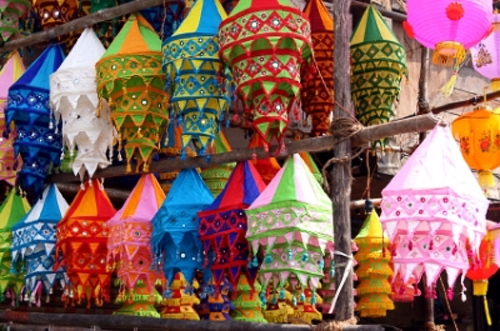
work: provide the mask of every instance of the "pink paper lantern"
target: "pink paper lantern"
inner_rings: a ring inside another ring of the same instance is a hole
[[[478,43],[489,33],[492,20],[492,0],[407,0],[407,20],[404,24],[405,29],[409,36],[415,39],[425,47],[435,50],[433,57],[433,63],[447,65],[452,65],[455,58],[457,66],[465,59],[465,51]]]
[[[486,214],[489,203],[475,178],[462,157],[458,146],[452,136],[450,128],[437,125],[427,138],[419,147],[382,192],[383,200],[381,205],[382,213],[380,219],[393,246],[394,279],[399,273],[404,283],[408,283],[413,276],[417,284],[424,273],[427,277],[428,295],[434,287],[441,272],[445,269],[448,275],[449,297],[457,277],[462,273],[462,282],[469,267],[468,254],[473,256],[478,254],[480,242],[486,233]]]
[[[491,26],[492,31],[489,35],[476,45],[470,48],[473,66],[476,71],[485,77],[491,80],[491,89],[495,91],[500,90],[500,14],[496,12],[493,16],[493,22]]]

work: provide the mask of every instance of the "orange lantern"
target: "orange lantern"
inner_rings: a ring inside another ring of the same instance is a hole
[[[479,173],[479,182],[482,188],[494,187],[494,178],[491,171],[500,166],[500,107],[492,111],[487,107],[483,106],[479,106],[472,111],[462,115],[455,120],[452,124],[452,130],[454,138],[460,142],[460,148],[463,156],[468,165]]]

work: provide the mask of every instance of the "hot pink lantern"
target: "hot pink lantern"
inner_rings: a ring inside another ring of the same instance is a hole
[[[491,33],[484,39],[476,45],[470,48],[473,66],[476,71],[485,77],[491,80],[491,89],[495,91],[500,89],[500,14],[495,12],[493,16],[493,22],[491,26]]]
[[[404,24],[405,30],[410,37],[414,38],[425,47],[435,50],[432,61],[436,64],[452,65],[455,59],[457,67],[465,59],[465,51],[478,43],[489,33],[492,20],[492,0],[407,0],[407,20]]]
[[[432,291],[441,272],[446,269],[449,288],[447,292],[450,298],[454,284],[458,276],[462,273],[462,282],[469,267],[468,255],[477,256],[481,241],[486,233],[486,213],[489,203],[475,178],[461,155],[459,147],[452,137],[450,128],[437,125],[382,192],[383,200],[381,204],[382,214],[380,219],[388,235],[393,247],[394,279],[399,274],[403,279],[403,283],[407,284],[413,275],[417,284],[424,273],[427,279],[428,295]]]

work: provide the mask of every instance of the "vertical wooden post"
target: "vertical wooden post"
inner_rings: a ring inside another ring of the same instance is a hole
[[[343,109],[350,111],[351,107],[350,82],[350,55],[349,44],[352,26],[349,10],[351,1],[337,0],[333,2],[333,15],[335,27],[334,34],[335,45],[334,56],[334,78],[336,103],[334,107],[334,116],[349,116]],[[333,211],[335,250],[350,256],[352,254],[351,247],[351,231],[350,208],[351,178],[350,161],[347,165],[343,163],[334,163],[331,172],[332,182],[330,186],[334,212]],[[344,321],[351,319],[354,315],[353,282],[352,269],[346,270],[347,258],[341,255],[336,254],[334,258],[336,285],[338,290],[344,273],[348,273],[347,279],[340,291],[335,310],[335,320]],[[343,158],[351,155],[351,143],[349,139],[336,145],[334,151],[334,158]]]
[[[421,63],[419,79],[419,84],[418,111],[418,115],[430,113],[430,107],[428,99],[428,76],[430,61],[430,52],[428,48],[421,46]],[[418,134],[420,143],[424,140],[426,136],[426,132],[422,132]]]

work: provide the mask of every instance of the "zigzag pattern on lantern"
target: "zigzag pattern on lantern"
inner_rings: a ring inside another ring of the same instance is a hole
[[[207,148],[219,131],[219,124],[222,119],[222,113],[227,111],[229,107],[229,99],[226,87],[220,84],[219,77],[221,64],[219,58],[219,39],[217,35],[217,26],[227,15],[218,0],[199,0],[194,5],[185,19],[174,34],[163,42],[163,69],[167,75],[165,89],[171,93],[171,104],[174,112],[180,119],[183,130],[182,135],[182,158],[186,157],[185,149],[192,140],[200,155],[205,155]]]
[[[240,1],[233,10],[228,18],[221,23],[220,30],[221,57],[226,67],[232,71],[236,84],[236,95],[243,101],[246,113],[253,115],[253,127],[262,138],[265,145],[269,144],[275,136],[281,145],[283,141],[283,135],[288,126],[288,113],[297,105],[301,83],[301,69],[304,63],[310,64],[312,57],[312,47],[310,35],[310,27],[308,19],[288,1],[252,0],[254,1]]]
[[[250,285],[246,276],[243,273],[239,278],[237,286],[234,291],[236,299],[232,300],[235,310],[231,314],[232,319],[236,321],[267,323],[267,321],[264,317],[262,311],[262,303],[257,293],[261,292],[261,286],[256,280],[253,285]]]
[[[198,305],[200,301],[191,289],[197,289],[200,287],[195,279],[192,287],[186,281],[182,274],[183,273],[177,273],[170,287],[172,292],[171,298],[165,298],[162,302],[165,307],[160,314],[161,314],[161,318],[181,320],[200,320],[200,318],[192,305]]]
[[[99,98],[96,91],[96,75],[95,64],[106,51],[91,28],[86,28],[69,54],[57,71],[50,76],[50,100],[57,123],[62,122],[62,130],[64,141],[69,151],[70,168],[75,174],[79,174],[82,182],[86,171],[92,178],[97,168],[106,168],[110,163],[106,155],[108,149],[111,157],[116,130],[112,127],[110,109],[103,101],[100,118],[96,116],[96,111],[99,104]]]
[[[18,37],[19,33],[19,20],[25,17],[31,4],[29,0],[5,0],[0,3],[0,35],[2,44],[7,42],[12,39]]]
[[[57,282],[63,287],[67,285],[68,280],[64,269],[54,270],[55,261],[56,229],[57,224],[62,218],[69,207],[54,183],[44,190],[42,197],[33,207],[25,217],[12,227],[12,243],[11,247],[12,263],[12,272],[16,273],[19,265],[21,270],[26,270],[24,296],[25,301],[29,301],[30,305],[35,303],[39,308],[43,289],[47,295],[52,294],[52,290]]]
[[[100,97],[106,99],[111,109],[111,115],[119,136],[120,150],[123,140],[128,172],[132,171],[131,162],[133,158],[137,163],[137,170],[142,164],[144,171],[148,171],[152,155],[159,150],[159,143],[164,131],[168,124],[168,96],[163,90],[165,76],[161,69],[161,41],[147,21],[139,14],[133,14],[96,65],[98,93]]]
[[[312,0],[307,3],[304,13],[309,19],[311,23],[311,33],[316,69],[317,69],[312,78],[302,80],[301,97],[302,110],[310,117],[312,124],[312,135],[317,136],[328,133],[330,128],[330,116],[334,103],[334,78],[333,74],[334,68],[334,27],[333,20],[330,13],[321,0]],[[303,71],[302,76],[304,77],[308,74]]]

